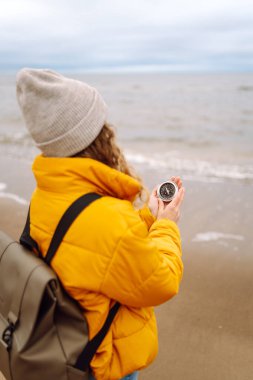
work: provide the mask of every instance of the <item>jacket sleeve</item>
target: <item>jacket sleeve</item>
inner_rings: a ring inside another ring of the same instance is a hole
[[[125,305],[135,307],[142,307],[155,306],[163,303],[171,298],[178,293],[180,281],[182,277],[183,267],[181,256],[181,245],[179,229],[176,224],[172,221],[165,219],[158,220],[153,223],[149,231],[144,222],[139,219],[139,222],[131,226],[127,230],[118,243],[100,289],[101,293]]]
[[[150,229],[150,228],[155,221],[156,219],[151,212],[148,206],[144,206],[142,209],[138,210],[139,215],[142,220],[146,223],[148,229]]]

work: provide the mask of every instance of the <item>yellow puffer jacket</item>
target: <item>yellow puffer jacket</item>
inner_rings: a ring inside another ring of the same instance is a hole
[[[96,380],[117,380],[134,371],[145,367],[154,360],[158,349],[156,322],[153,307],[166,301],[177,294],[182,274],[181,247],[179,230],[175,222],[164,219],[155,221],[147,207],[137,212],[133,207],[132,203],[141,185],[134,179],[95,160],[87,158],[49,158],[39,154],[33,164],[33,170],[37,183],[31,202],[31,235],[37,242],[44,256],[58,222],[65,211],[74,200],[83,194],[94,191],[104,196],[85,209],[74,222],[68,231],[51,264],[68,293],[79,302],[83,309],[88,322],[90,339],[99,331],[107,316],[109,309],[116,299],[122,304],[109,332],[92,360],[91,366]]]

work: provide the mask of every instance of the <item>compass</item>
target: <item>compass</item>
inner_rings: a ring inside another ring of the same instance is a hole
[[[178,191],[178,187],[176,183],[172,181],[166,181],[160,185],[157,191],[157,193],[158,197],[162,199],[165,202],[170,202],[176,195]]]

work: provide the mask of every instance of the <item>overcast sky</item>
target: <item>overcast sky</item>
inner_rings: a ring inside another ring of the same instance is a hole
[[[47,67],[71,71],[78,70],[152,70],[189,71],[253,71],[253,0],[0,0],[0,70],[11,71],[24,66]]]

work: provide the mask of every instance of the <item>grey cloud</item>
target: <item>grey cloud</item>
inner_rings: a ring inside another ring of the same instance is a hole
[[[196,66],[202,69],[228,69],[232,67],[240,69],[249,69],[252,63],[253,51],[253,23],[249,12],[233,12],[225,8],[209,14],[207,12],[200,18],[191,15],[187,18],[186,12],[182,18],[178,16],[174,21],[172,16],[163,17],[161,10],[158,16],[152,19],[152,7],[155,3],[149,0],[146,4],[150,14],[139,19],[139,15],[143,14],[142,5],[146,3],[141,0],[135,13],[129,13],[129,6],[120,10],[119,2],[108,0],[106,3],[109,10],[104,13],[100,6],[102,0],[92,1],[75,0],[75,8],[72,2],[63,0],[57,14],[60,2],[55,0],[50,2],[47,0],[43,3],[37,0],[37,4],[44,4],[41,10],[41,19],[38,11],[33,19],[20,20],[15,26],[12,19],[0,26],[0,53],[1,57],[0,66],[5,69],[19,67],[23,65],[38,65],[76,69],[85,68],[135,65],[167,65],[175,68],[184,66],[186,70]],[[159,0],[159,4],[164,4],[164,9],[167,13],[169,9],[165,1]]]

